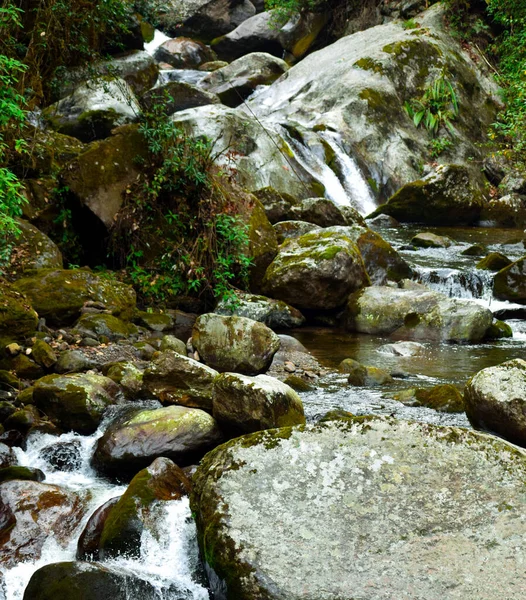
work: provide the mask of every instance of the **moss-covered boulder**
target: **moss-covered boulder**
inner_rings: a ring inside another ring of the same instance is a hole
[[[355,418],[349,417],[320,424],[261,432],[235,439],[209,453],[195,475],[191,506],[196,518],[201,553],[212,576],[213,590],[229,600],[324,598],[334,600],[396,598],[442,600],[445,588],[451,600],[474,598],[481,600],[520,600],[526,579],[521,558],[526,532],[522,511],[526,473],[526,453],[500,439],[464,429],[369,417]],[[429,574],[430,563],[438,567],[431,578]]]
[[[400,391],[393,395],[394,399],[408,406],[421,406],[431,408],[440,412],[455,413],[459,413],[464,412],[464,404],[463,395],[454,385],[448,384],[442,384],[429,388],[415,388]]]
[[[109,229],[113,224],[115,217],[123,203],[123,193],[137,178],[140,172],[139,161],[147,158],[147,146],[142,135],[135,124],[121,127],[109,139],[89,144],[84,152],[72,161],[61,173],[61,177],[64,184],[80,203],[88,209]]]
[[[90,370],[95,366],[95,362],[84,352],[80,350],[66,350],[60,354],[54,370],[58,373],[64,374],[82,372]]]
[[[123,339],[139,334],[136,326],[131,323],[122,320],[110,314],[91,314],[87,313],[82,315],[75,325],[75,330],[85,336],[88,336],[96,339],[102,335],[112,341]]]
[[[200,83],[200,87],[217,95],[223,104],[232,107],[238,106],[261,85],[269,85],[289,69],[287,63],[281,59],[264,52],[254,52],[242,56],[223,68],[216,70],[205,76]]]
[[[366,288],[351,295],[346,308],[346,326],[349,330],[376,335],[390,335],[402,339],[466,343],[482,341],[492,323],[493,318],[490,310],[471,301],[450,298],[440,293],[423,289],[401,289],[384,286]]]
[[[201,358],[206,364],[220,372],[230,371],[248,374],[257,374],[265,372],[269,368],[273,357],[280,347],[280,341],[278,336],[264,324],[247,318],[235,316],[224,316],[212,313],[199,316],[193,327],[192,341]]]
[[[269,185],[253,192],[254,196],[260,201],[270,222],[273,224],[283,221],[290,220],[294,220],[298,217],[294,214],[293,208],[299,205],[300,201],[297,197],[288,193],[277,190]]]
[[[182,355],[185,356],[187,355],[187,351],[186,344],[182,340],[177,337],[173,335],[165,335],[161,340],[160,347],[160,351],[170,350]]]
[[[150,330],[156,332],[162,332],[171,329],[173,329],[175,320],[171,314],[160,312],[154,312],[138,311],[138,320],[135,321]]]
[[[43,471],[37,468],[18,466],[7,466],[9,467],[0,468],[0,483],[13,480],[21,480],[41,482],[45,480],[45,475]]]
[[[494,296],[499,299],[524,304],[526,303],[526,256],[501,269],[494,277]]]
[[[364,263],[369,278],[372,285],[383,285],[389,280],[397,282],[412,276],[412,270],[410,266],[393,247],[376,232],[366,229],[356,237],[356,242]]]
[[[507,257],[503,254],[499,252],[491,252],[476,264],[476,269],[486,270],[490,271],[497,272],[511,265],[512,261]]]
[[[301,309],[311,309],[324,310],[336,308],[343,305],[351,292],[370,284],[361,255],[355,243],[343,233],[322,231],[305,234],[299,238],[286,240],[280,247],[278,254],[267,270],[263,283],[264,292],[271,297],[277,298]]]
[[[176,404],[196,408],[212,411],[212,385],[219,372],[185,355],[179,354],[171,350],[167,350],[156,355],[149,366],[145,371],[143,377],[143,388],[150,394],[158,398],[164,404]]]
[[[305,318],[299,310],[279,300],[275,300],[264,296],[244,293],[238,293],[236,302],[232,305],[232,303],[224,300],[219,303],[214,310],[216,314],[232,316],[233,315],[247,318],[263,323],[271,329],[282,329],[298,327],[305,323]]]
[[[485,256],[488,252],[488,248],[485,244],[477,243],[470,246],[461,252],[462,255],[467,256],[481,257]]]
[[[492,323],[490,328],[487,333],[487,339],[496,339],[509,338],[513,337],[513,331],[510,325],[504,321],[497,319]]]
[[[63,265],[62,255],[58,247],[50,238],[28,222],[22,219],[18,219],[17,223],[21,233],[17,239],[16,244],[11,257],[10,268],[11,276],[14,272],[18,275],[26,271],[34,269],[61,269]]]
[[[154,600],[157,596],[156,587],[151,583],[130,572],[119,569],[112,569],[107,566],[86,562],[60,562],[45,565],[34,572],[24,592],[23,600],[127,600],[132,597],[147,600]]]
[[[59,326],[70,325],[81,315],[81,309],[87,301],[98,302],[103,304],[113,315],[126,320],[132,316],[136,302],[136,296],[132,287],[118,282],[108,280],[84,269],[66,270],[54,269],[56,270],[43,270],[34,275],[23,278],[15,282],[13,286],[16,291],[25,294],[31,304],[41,317],[45,318],[49,325]]]
[[[519,359],[514,359],[493,367],[486,368],[480,371],[467,382],[464,394],[466,414],[474,427],[495,433],[521,446],[526,446],[526,361]]]
[[[93,459],[94,465],[100,472],[122,478],[133,476],[141,469],[146,467],[157,457],[164,456],[183,466],[193,463],[198,460],[209,450],[222,441],[222,435],[215,420],[207,413],[202,410],[180,406],[170,406],[163,408],[138,410],[111,424],[97,443]]]
[[[402,222],[417,222],[432,225],[440,225],[453,223],[460,224],[472,224],[478,220],[484,203],[482,193],[467,167],[459,165],[440,165],[436,170],[423,178],[405,185],[394,194],[389,200],[369,216],[373,217],[379,214],[387,214]]]
[[[104,412],[108,406],[113,405],[119,402],[119,389],[116,383],[108,378],[100,375],[85,373],[87,374],[55,375],[48,375],[35,382],[33,392],[33,400],[36,406],[62,429],[66,431],[72,430],[84,434],[92,434],[100,424]]]
[[[367,366],[364,365],[358,361],[349,358],[343,360],[339,365],[338,370],[343,373],[348,374],[348,383],[353,386],[362,386],[373,387],[393,382],[393,377],[386,371],[377,367]]]
[[[273,225],[277,237],[278,243],[281,244],[286,240],[292,238],[296,238],[311,232],[320,229],[317,225],[304,221],[292,220],[285,221],[281,221]]]
[[[0,280],[0,342],[4,342],[23,339],[34,334],[38,323],[38,315],[32,307],[29,300],[21,293],[8,284],[6,281]]]
[[[430,232],[423,232],[414,236],[411,240],[411,244],[416,247],[421,248],[449,248],[453,243],[451,239],[445,236],[441,236]]]
[[[140,107],[132,89],[125,80],[118,78],[108,78],[88,81],[78,86],[73,93],[47,108],[43,112],[43,116],[51,128],[60,133],[77,138],[83,142],[87,142],[108,137],[113,129],[118,126],[134,122],[140,113]]]
[[[303,424],[305,420],[303,405],[299,396],[290,386],[274,378],[264,375],[253,377],[231,373],[224,373],[215,380],[213,390],[213,415],[220,425],[234,435],[253,432],[265,429]]]
[[[277,236],[273,228],[268,219],[262,204],[255,198],[251,196],[250,201],[251,209],[247,224],[249,241],[248,254],[251,258],[252,264],[250,268],[250,286],[252,290],[256,292],[260,291],[261,286],[261,282],[267,269],[277,254],[278,250]]]
[[[100,537],[98,557],[102,559],[114,558],[118,556],[139,556],[141,546],[140,542],[145,520],[153,505],[161,501],[176,500],[189,493],[191,487],[189,481],[181,469],[168,458],[156,458],[151,465],[137,473],[120,499],[111,507],[103,525]]]
[[[14,517],[7,529],[3,529],[0,547],[0,564],[8,568],[25,561],[33,561],[39,558],[44,543],[52,538],[64,549],[70,541],[70,537],[83,518],[85,507],[84,503],[85,495],[63,489],[55,485],[50,485],[34,481],[12,480],[3,482],[0,486],[0,505],[11,512]]]

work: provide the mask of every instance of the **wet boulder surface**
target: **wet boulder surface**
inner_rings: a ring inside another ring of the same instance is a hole
[[[503,440],[463,429],[369,417],[330,421],[322,424],[260,432],[233,440],[209,453],[195,475],[191,504],[197,519],[199,544],[208,568],[216,597],[232,600],[292,600],[310,598],[328,600],[396,598],[437,600],[446,596],[452,600],[522,598],[526,579],[522,565],[526,528],[523,516],[526,454]]]

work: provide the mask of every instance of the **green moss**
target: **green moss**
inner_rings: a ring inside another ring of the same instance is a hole
[[[363,70],[372,71],[376,73],[383,74],[385,71],[384,67],[382,63],[373,59],[369,57],[363,57],[354,63],[353,66],[359,68]]]

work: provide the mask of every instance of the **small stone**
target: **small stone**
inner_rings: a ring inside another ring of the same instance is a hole
[[[5,348],[6,352],[11,356],[17,356],[22,350],[21,346],[19,344],[15,343],[10,343],[12,344],[8,344]]]
[[[314,372],[310,371],[306,371],[305,370],[304,375],[312,379],[317,378],[317,376]]]
[[[289,373],[293,373],[296,372],[296,366],[290,361],[286,361],[284,364],[284,370]]]

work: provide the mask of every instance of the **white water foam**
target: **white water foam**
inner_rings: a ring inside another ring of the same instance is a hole
[[[154,37],[151,42],[144,44],[144,50],[153,57],[157,48],[167,41],[171,38],[160,31],[156,29],[154,35]]]

